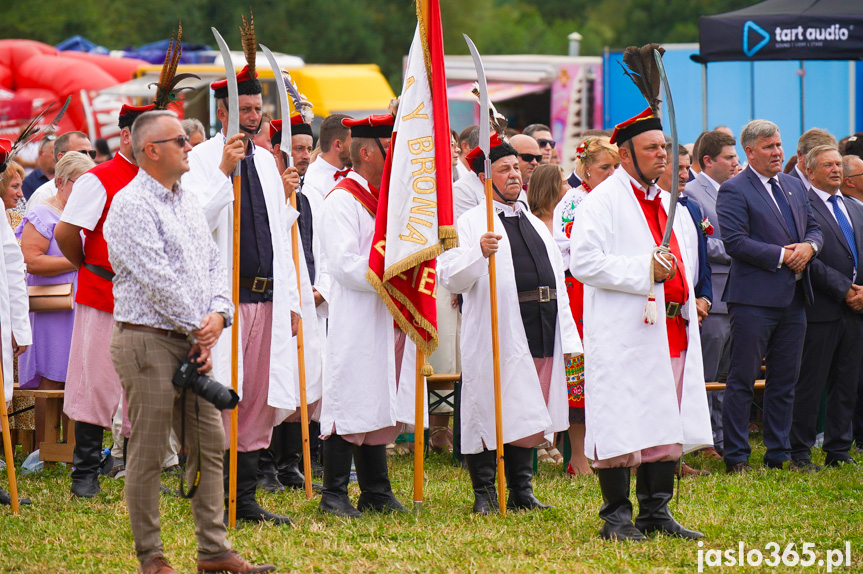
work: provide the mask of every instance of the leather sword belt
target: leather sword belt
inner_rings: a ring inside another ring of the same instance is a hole
[[[556,293],[556,289],[553,289],[547,286],[542,286],[534,290],[518,293],[518,301],[521,302],[537,301],[542,303],[557,299]]]
[[[674,318],[681,314],[683,305],[677,302],[666,302],[666,318]]]
[[[122,322],[118,322],[117,325],[123,330],[130,330],[156,334],[173,338],[185,340],[189,340],[187,336],[179,332],[170,330]]]
[[[253,278],[241,277],[239,281],[239,286],[246,288],[255,293],[263,293],[273,290],[274,281],[272,278],[256,277]]]

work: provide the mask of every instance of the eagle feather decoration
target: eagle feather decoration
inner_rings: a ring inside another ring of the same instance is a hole
[[[47,114],[55,108],[57,102],[53,102],[40,113],[31,120],[19,133],[11,148],[11,150],[4,162],[0,163],[0,174],[4,173],[9,164],[20,151],[25,146],[32,141],[40,134],[46,134],[54,131],[70,105],[71,99],[71,95],[67,97],[64,104],[48,125],[40,128],[39,123]]]
[[[489,99],[489,120],[491,127],[498,135],[501,141],[508,141],[505,137],[505,131],[508,125],[508,121],[506,117],[499,113],[496,109],[493,103]],[[471,92],[476,98],[478,102],[481,102],[481,97],[478,83],[474,82]]]
[[[154,102],[156,110],[167,110],[169,103],[176,103],[181,92],[194,89],[192,87],[176,88],[177,84],[183,80],[189,78],[201,79],[197,75],[189,73],[176,74],[182,52],[182,26],[179,25],[177,34],[176,43],[172,34],[158,82],[147,87],[156,86],[156,96]]]
[[[314,119],[313,104],[307,100],[306,96],[300,92],[297,85],[293,80],[288,70],[280,69],[286,81],[286,85],[290,85],[293,89],[287,89],[293,103],[294,108],[301,116],[304,122],[310,124]]]
[[[654,54],[654,49],[662,56],[665,51],[659,44],[653,43],[641,47],[631,46],[626,48],[622,57],[625,67],[621,64],[625,75],[629,77],[638,88],[648,103],[654,115],[658,115],[661,101],[659,97],[661,85],[659,70],[657,66]]]
[[[242,44],[244,53],[248,68],[248,73],[250,78],[255,78],[256,66],[257,43],[254,24],[252,9],[250,5],[250,12],[248,22],[243,14],[241,17],[243,25],[240,28],[242,39]]]

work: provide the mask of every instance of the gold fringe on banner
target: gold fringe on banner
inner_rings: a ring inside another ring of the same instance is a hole
[[[445,226],[439,226],[438,236],[441,241],[444,250],[446,250],[458,247],[459,243],[457,231],[455,225],[449,225]]]
[[[418,0],[416,4],[416,10],[420,34],[425,66],[429,88],[433,87],[433,79],[427,32],[427,24],[423,15],[422,0]]]
[[[438,345],[438,336],[437,329],[426,319],[420,315],[414,305],[396,289],[381,282],[375,274],[369,268],[366,275],[367,280],[372,285],[387,307],[397,324],[423,353],[428,356],[434,352]],[[404,317],[400,310],[393,301],[394,298],[405,306],[416,322],[421,327],[431,334],[432,338],[427,342],[421,337],[414,324]]]
[[[434,259],[441,254],[443,250],[441,244],[439,243],[414,253],[407,257],[395,263],[384,270],[382,281],[386,282],[405,271],[411,269],[424,262]]]

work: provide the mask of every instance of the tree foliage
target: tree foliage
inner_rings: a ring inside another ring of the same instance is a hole
[[[650,42],[698,42],[697,17],[719,13],[753,4],[753,0],[546,0],[535,2],[518,0],[441,0],[445,47],[447,54],[467,54],[462,32],[470,35],[483,54],[567,54],[567,35],[575,30],[582,34],[582,55],[599,55],[605,47],[618,48]],[[301,55],[310,63],[377,63],[395,86],[400,83],[403,58],[409,47],[416,22],[413,0],[258,0],[253,3],[258,40],[273,50]],[[217,0],[148,0],[141,2],[108,4],[97,0],[12,0],[4,10],[4,24],[0,30],[0,38],[25,38],[55,44],[77,33],[114,50],[167,38],[182,20],[185,42],[214,44],[209,27],[216,26],[231,46],[239,46],[240,15],[248,10],[247,4]]]

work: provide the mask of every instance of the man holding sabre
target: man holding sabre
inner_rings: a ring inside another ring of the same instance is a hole
[[[222,132],[194,149],[189,155],[190,170],[183,178],[183,186],[198,197],[231,277],[239,273],[239,372],[239,392],[241,399],[238,407],[236,517],[245,520],[290,524],[290,518],[271,513],[259,506],[255,498],[259,454],[270,444],[273,426],[279,422],[276,408],[294,412],[298,401],[295,393],[296,343],[293,339],[300,311],[296,277],[287,225],[293,222],[287,211],[283,182],[270,154],[260,152],[250,139],[261,129],[262,107],[262,89],[254,69],[257,44],[247,25],[243,42],[248,65],[234,76],[229,54],[223,55],[229,78],[211,84],[217,103],[217,116],[223,127]],[[213,350],[214,378],[225,383],[232,380],[232,334],[226,333]],[[240,216],[239,245],[233,240],[234,190],[230,176],[240,164]],[[236,82],[238,96],[236,101],[229,97],[228,82]],[[232,134],[227,129],[237,116],[240,133]],[[235,250],[239,250],[239,268],[232,266]],[[226,486],[233,470],[226,465]],[[229,417],[225,414],[226,437],[230,426]]]
[[[677,240],[684,237],[686,211],[676,218],[672,206],[668,215],[661,202],[660,189],[654,184],[666,169],[667,154],[658,111],[658,84],[650,99],[651,107],[616,127],[610,141],[619,145],[621,167],[592,191],[576,212],[571,234],[570,271],[585,287],[584,323],[586,393],[586,424],[585,453],[593,459],[604,501],[599,513],[604,522],[600,536],[616,540],[643,540],[646,533],[659,532],[690,539],[702,538],[703,534],[683,527],[673,519],[667,507],[673,495],[675,461],[684,453],[713,444],[704,383],[694,289],[697,269]],[[629,491],[631,467],[639,466],[636,490],[640,511],[633,526]],[[646,66],[655,61],[652,46],[642,49]],[[649,311],[659,309],[659,320]]]

